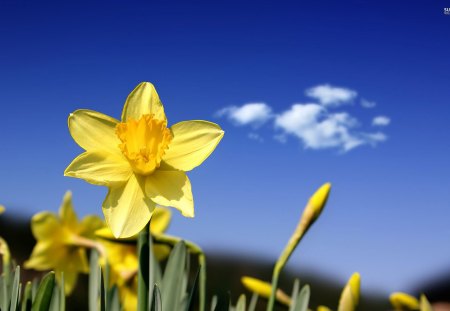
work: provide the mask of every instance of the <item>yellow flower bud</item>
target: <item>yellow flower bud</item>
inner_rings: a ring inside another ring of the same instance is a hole
[[[318,305],[317,311],[332,311],[331,309],[325,306],[320,305],[319,307]]]
[[[420,311],[432,311],[433,309],[430,304],[428,300],[424,294],[423,293],[420,297]]]
[[[359,302],[360,292],[360,277],[359,273],[354,273],[349,280],[347,284],[344,288],[341,295],[339,303],[338,311],[351,311],[355,310]]]
[[[271,289],[272,285],[270,283],[251,277],[245,276],[240,279],[242,283],[246,289],[257,294],[261,297],[268,299],[271,294]],[[276,296],[277,301],[287,306],[290,306],[291,300],[289,296],[280,289],[277,289]]]
[[[390,295],[390,300],[391,304],[395,310],[418,310],[419,308],[419,300],[414,297],[408,294],[400,292],[395,292]]]

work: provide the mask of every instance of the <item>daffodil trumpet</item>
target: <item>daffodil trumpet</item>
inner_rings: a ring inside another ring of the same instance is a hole
[[[320,215],[327,202],[331,187],[331,183],[326,183],[317,190],[309,200],[305,208],[298,224],[295,230],[283,251],[275,264],[272,277],[272,286],[271,293],[267,307],[267,311],[272,311],[276,297],[279,275],[291,255],[307,231]]]

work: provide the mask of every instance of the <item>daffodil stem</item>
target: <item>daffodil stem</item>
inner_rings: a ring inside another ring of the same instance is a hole
[[[75,235],[73,236],[72,237],[71,244],[89,249],[96,249],[103,258],[105,255],[105,250],[102,244],[98,243],[98,242],[81,236]]]
[[[138,273],[138,311],[147,311],[149,303],[149,237],[149,224],[147,224],[142,230],[139,234],[138,241],[138,256],[139,260]]]
[[[305,217],[303,215],[295,230],[285,248],[280,256],[277,261],[274,268],[272,278],[272,284],[271,293],[267,307],[266,311],[272,311],[273,309],[277,291],[279,275],[281,271],[284,267],[287,261],[304,235],[308,225],[305,221]]]

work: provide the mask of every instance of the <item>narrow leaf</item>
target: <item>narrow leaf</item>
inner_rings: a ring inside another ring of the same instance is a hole
[[[17,266],[14,272],[13,282],[11,290],[12,291],[11,296],[11,298],[10,311],[16,311],[17,305],[18,304],[19,292],[20,270],[20,266]]]
[[[309,285],[305,285],[301,290],[298,296],[296,306],[294,310],[295,311],[307,311],[308,309],[309,302],[310,296],[310,289]]]
[[[31,282],[27,282],[25,288],[22,303],[21,307],[21,311],[30,311],[32,306],[32,284]]]
[[[164,310],[177,310],[177,307],[180,302],[181,287],[184,273],[184,269],[180,269],[180,267],[185,267],[186,255],[186,247],[184,242],[180,240],[174,247],[169,257],[164,274],[162,282],[162,291],[161,295],[163,307]]]
[[[53,291],[55,284],[55,273],[52,271],[45,275],[40,284],[37,290],[36,295],[32,307],[31,311],[48,311],[49,309]]]
[[[162,311],[163,309],[161,297],[161,294],[159,288],[157,284],[154,285],[152,303],[151,311]]]

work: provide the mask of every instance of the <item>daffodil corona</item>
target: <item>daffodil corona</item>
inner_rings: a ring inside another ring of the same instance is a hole
[[[102,206],[106,221],[115,237],[125,238],[137,234],[149,221],[156,205],[178,208],[185,217],[194,217],[194,206],[190,182],[185,172],[189,171],[202,163],[213,151],[222,138],[224,133],[218,125],[207,121],[186,121],[178,123],[168,128],[163,106],[153,85],[145,82],[138,85],[127,98],[120,121],[95,111],[87,110],[77,110],[69,116],[68,125],[73,138],[85,151],[70,164],[65,171],[65,175],[83,179],[92,184],[107,186],[109,190]]]

